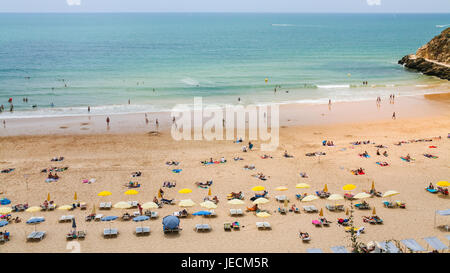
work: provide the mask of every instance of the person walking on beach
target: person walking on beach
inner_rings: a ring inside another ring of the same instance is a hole
[[[109,129],[110,119],[108,116],[106,119],[107,126]]]
[[[128,99],[128,104],[130,104],[130,99]]]
[[[6,122],[7,121],[3,120],[3,127],[6,128]]]
[[[156,122],[155,120],[156,126],[156,130],[158,131],[159,126],[159,122],[157,118],[156,117]]]
[[[88,109],[88,113],[90,113],[90,106],[88,106],[87,111]]]
[[[394,121],[396,119],[396,115],[394,111],[393,113],[392,118]]]

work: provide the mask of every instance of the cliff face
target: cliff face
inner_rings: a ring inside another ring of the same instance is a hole
[[[405,67],[419,71],[426,75],[436,76],[440,78],[450,80],[450,28],[447,28],[425,45],[418,49],[415,54],[405,56],[397,62],[405,66]]]

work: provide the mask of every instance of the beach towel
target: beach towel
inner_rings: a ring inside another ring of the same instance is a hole
[[[183,170],[181,169],[173,169],[172,172],[175,173],[179,173]]]
[[[407,162],[410,162],[415,160],[416,159],[410,158],[409,160],[405,157],[400,157],[401,159]]]
[[[8,168],[10,169],[5,169],[0,172],[2,173],[9,173],[15,170],[14,168]]]
[[[360,157],[370,158],[370,155],[366,154],[368,155],[363,154],[359,154]]]
[[[437,146],[429,146],[429,148],[437,148]]]
[[[424,156],[428,158],[437,159],[438,157],[439,156],[435,156],[430,154],[423,154]]]
[[[376,162],[377,165],[384,166],[388,166],[390,165],[386,162]]]
[[[426,188],[427,191],[431,193],[437,193],[438,191],[439,190],[435,189]]]

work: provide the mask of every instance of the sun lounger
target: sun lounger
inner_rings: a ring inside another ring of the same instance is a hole
[[[309,213],[318,212],[318,209],[313,205],[309,205],[311,206],[303,206],[303,209],[307,212]]]
[[[228,222],[226,223],[224,223],[224,230],[227,231],[231,231],[232,229],[232,224]]]
[[[152,211],[154,212],[151,212],[150,218],[153,219],[154,217],[154,219],[158,218],[158,212]]]
[[[100,202],[99,209],[105,209],[105,203],[102,202],[101,204]]]
[[[337,208],[333,205],[328,205],[328,203],[325,207],[329,210],[331,211],[335,211],[336,209]]]
[[[256,225],[258,229],[271,229],[271,227],[270,223],[266,222],[256,222]]]
[[[203,232],[207,231],[211,231],[212,228],[211,227],[209,224],[197,224],[195,228],[196,231],[198,232],[203,231]]]
[[[109,228],[111,229],[104,229],[104,230],[103,234],[105,238],[108,237],[116,237],[118,234],[118,230],[114,228]]]
[[[78,239],[84,239],[86,236],[86,232],[84,231],[78,231],[77,234]]]
[[[105,202],[105,209],[111,209],[112,207],[112,203],[111,202],[107,202],[106,204]]]
[[[444,244],[436,237],[427,237],[423,239],[429,244],[427,245],[429,245],[434,249],[439,251],[440,250],[448,249],[448,247]]]
[[[38,233],[35,231],[31,233],[27,236],[27,240],[33,240],[35,235]]]
[[[135,232],[137,236],[142,235],[146,235],[150,234],[150,227],[136,227],[136,231]]]
[[[96,214],[94,220],[96,221],[100,221],[103,216],[103,214]]]
[[[381,247],[384,252],[389,253],[401,253],[401,252],[397,247],[392,241],[388,241],[390,242],[378,242],[379,246]]]
[[[332,252],[335,253],[349,253],[349,251],[343,246],[333,246],[335,247],[331,247]]]
[[[216,217],[217,215],[215,211],[214,210],[210,210],[208,211],[212,214],[206,215],[204,216],[206,217]]]
[[[60,219],[59,220],[60,223],[67,222],[71,222],[74,217],[73,215],[62,215]]]
[[[418,242],[413,239],[405,239],[400,241],[411,251],[425,251],[425,250]]]
[[[136,208],[138,204],[138,202],[136,201],[128,201],[128,202],[131,206],[131,208]]]
[[[325,253],[319,248],[309,248],[308,250],[307,248],[307,253]]]
[[[163,226],[163,229],[164,233],[179,232],[180,230],[180,228],[178,227],[172,229],[168,228],[164,228]]]
[[[282,214],[286,214],[287,213],[287,209],[285,208],[278,208],[279,213]]]
[[[45,236],[46,232],[44,231],[36,231],[31,233],[27,236],[27,240],[39,240],[41,241]]]

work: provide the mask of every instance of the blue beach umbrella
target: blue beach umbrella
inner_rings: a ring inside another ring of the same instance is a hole
[[[0,227],[2,227],[7,225],[10,223],[7,221],[3,220],[1,221],[0,222]]]
[[[178,227],[180,222],[179,218],[175,216],[170,215],[165,217],[164,217],[162,221],[163,225],[163,227],[170,228],[168,229],[173,229]]]
[[[101,218],[101,221],[112,221],[117,219],[119,217],[117,216],[105,216]]]
[[[10,200],[6,198],[2,198],[1,200],[0,198],[0,204],[3,205],[7,205],[11,203],[11,201]]]
[[[143,216],[138,216],[133,218],[133,221],[137,222],[149,220],[150,218],[149,216],[141,215]]]
[[[211,215],[211,212],[207,211],[199,211],[194,213],[191,215],[202,216],[207,215]]]
[[[36,218],[31,218],[25,223],[30,224],[37,224],[45,221],[45,218],[43,217],[34,217]]]

